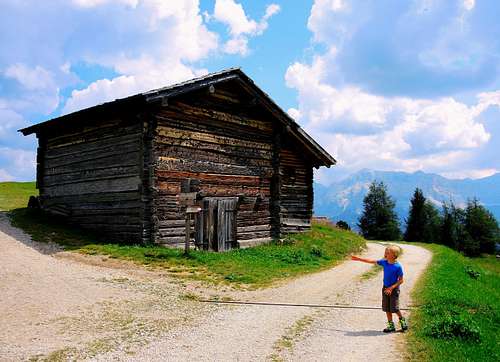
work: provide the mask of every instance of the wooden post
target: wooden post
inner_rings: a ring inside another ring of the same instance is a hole
[[[190,213],[186,212],[188,211],[186,209],[185,218],[185,244],[184,253],[185,255],[189,254],[190,234]]]

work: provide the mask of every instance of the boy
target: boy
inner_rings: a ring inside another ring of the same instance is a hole
[[[392,314],[395,313],[398,315],[401,328],[404,331],[409,328],[405,319],[402,315],[399,309],[399,287],[403,282],[403,270],[401,264],[396,260],[400,253],[400,248],[394,245],[386,247],[384,254],[384,259],[377,260],[361,258],[356,256],[352,256],[351,259],[355,261],[359,261],[372,264],[377,264],[382,266],[384,271],[384,284],[382,290],[382,310],[386,312],[388,322],[388,326],[382,331],[385,333],[395,332],[395,327],[393,321]]]

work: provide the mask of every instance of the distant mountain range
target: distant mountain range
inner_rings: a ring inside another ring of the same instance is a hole
[[[352,228],[356,228],[357,221],[362,212],[363,206],[363,199],[367,192],[370,184],[373,180],[382,181],[387,185],[388,191],[396,203],[396,209],[403,231],[408,212],[410,200],[416,187],[422,189],[425,197],[431,201],[441,210],[442,202],[452,200],[458,206],[463,207],[468,199],[475,197],[488,209],[493,213],[496,218],[500,223],[500,173],[481,179],[464,179],[460,180],[450,179],[434,174],[425,173],[420,171],[413,173],[376,171],[364,169],[343,180],[326,187],[318,183],[314,183],[314,214],[320,216],[329,216],[333,221],[345,220]]]

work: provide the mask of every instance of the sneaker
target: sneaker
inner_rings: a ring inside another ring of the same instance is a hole
[[[408,329],[408,325],[406,320],[403,316],[399,321],[402,331],[406,331]]]
[[[383,330],[384,333],[388,333],[395,332],[396,330],[393,322],[391,321],[389,322],[388,322],[387,326],[388,327]]]

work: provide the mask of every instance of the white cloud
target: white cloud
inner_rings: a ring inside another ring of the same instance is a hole
[[[6,147],[0,147],[0,161],[10,161],[7,165],[2,168],[3,172],[3,177],[7,178],[10,180],[33,180],[36,169],[36,153],[35,151]]]
[[[248,54],[248,38],[262,34],[268,28],[268,19],[280,11],[280,6],[276,4],[271,4],[266,7],[265,14],[259,22],[248,17],[242,5],[232,0],[216,0],[214,8],[214,14],[209,18],[227,25],[229,30],[230,38],[224,46],[223,50],[230,54],[239,54],[244,55]]]
[[[239,54],[244,56],[248,54],[249,51],[248,46],[248,38],[244,36],[238,36],[230,39],[224,44],[223,49],[224,52],[230,54]]]
[[[299,106],[289,112],[298,116],[306,130],[323,145],[338,161],[340,166],[351,171],[363,168],[410,171],[420,170],[453,172],[460,170],[464,160],[470,157],[469,153],[485,145],[490,140],[490,135],[478,118],[488,107],[500,105],[500,92],[479,93],[477,105],[469,106],[450,97],[433,100],[398,97],[392,98],[374,95],[352,86],[336,87],[328,83],[325,79],[326,66],[318,56],[311,65],[296,63],[288,68],[285,78],[288,86],[297,89]]]
[[[234,2],[234,0],[216,0],[213,17],[216,20],[229,26],[230,32],[231,35],[236,36],[243,34],[255,34],[258,30],[258,26],[257,22],[247,17],[242,5]]]
[[[45,114],[49,114],[56,109],[59,103],[59,88],[54,78],[52,73],[41,66],[30,67],[22,63],[16,63],[7,67],[3,73],[4,78],[15,80],[21,86],[21,91],[16,95],[11,94],[5,95],[10,98],[4,99],[0,108],[9,109],[13,112],[20,112],[25,111],[34,112],[41,112]]]
[[[0,145],[5,145],[9,143],[17,130],[28,125],[28,124],[21,115],[8,108],[2,108],[0,103]]]
[[[300,111],[299,110],[294,108],[289,108],[287,112],[290,117],[296,121],[299,122],[302,116]]]
[[[90,8],[107,4],[111,3],[115,3],[124,4],[132,7],[136,7],[139,1],[140,0],[72,0],[73,3],[78,6],[85,8]]]
[[[277,4],[271,4],[267,6],[265,14],[263,18],[263,20],[267,20],[272,16],[278,13],[281,9],[279,5]]]
[[[463,7],[468,11],[470,11],[474,9],[475,5],[475,0],[463,0]]]
[[[500,172],[500,170],[499,170],[492,168],[487,168],[483,169],[472,169],[459,172],[446,172],[442,173],[442,175],[448,178],[455,179],[462,179],[466,178],[477,179],[487,177],[495,174],[496,173]]]
[[[4,73],[5,76],[16,80],[24,87],[29,90],[45,89],[47,88],[54,87],[55,83],[53,79],[52,74],[41,66],[37,66],[34,68],[30,68],[23,64],[18,63],[8,67]]]
[[[130,76],[120,76],[113,79],[101,79],[94,82],[84,89],[80,90],[73,90],[61,113],[65,114],[106,102],[125,97],[171,84],[183,81],[207,73],[205,69],[193,70],[179,62],[172,64],[160,65],[151,60],[145,60],[141,61],[123,62],[120,66],[129,71]],[[147,72],[141,73],[140,69],[148,69]]]
[[[120,75],[112,79],[101,79],[94,82],[84,89],[74,90],[63,108],[63,113],[67,113],[108,101],[164,86],[206,73],[206,69],[201,69],[191,66],[190,63],[203,59],[211,52],[216,50],[218,46],[217,35],[209,31],[204,24],[199,9],[198,1],[192,0],[169,2],[157,0],[148,0],[138,3],[135,17],[137,22],[141,16],[149,28],[144,30],[145,42],[131,44],[133,49],[126,44],[113,51],[113,44],[107,53],[101,54],[93,54],[86,57],[91,61],[112,68]]]
[[[493,7],[475,8],[475,0],[459,0],[454,3],[430,0],[413,1],[391,8],[389,14],[379,11],[379,2],[367,0],[314,0],[307,26],[312,33],[312,60],[308,62],[296,62],[289,66],[285,76],[286,84],[297,91],[297,106],[289,110],[310,134],[338,160],[336,170],[319,172],[319,177],[328,180],[334,172],[347,173],[364,168],[407,171],[422,170],[452,175],[483,175],[497,169],[492,142],[498,142],[498,127],[492,125],[490,108],[500,106],[500,91],[478,93],[476,100],[464,96],[464,90],[479,89],[490,77],[492,85],[497,76],[492,55],[497,51],[491,40],[491,32],[484,32],[484,24],[478,24],[478,12],[491,11]],[[316,53],[316,43],[322,44],[323,54]],[[461,94],[460,100],[453,94]]]

